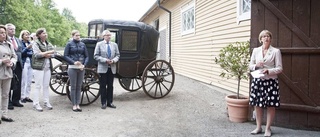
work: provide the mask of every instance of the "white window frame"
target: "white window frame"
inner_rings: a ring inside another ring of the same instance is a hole
[[[237,21],[238,25],[241,21],[250,20],[251,18],[251,0],[248,1],[250,1],[250,5],[248,6],[250,6],[250,10],[246,12],[243,12],[243,7],[247,5],[243,5],[246,3],[242,2],[245,0],[237,0]]]
[[[187,34],[194,33],[195,31],[195,19],[196,21],[195,16],[195,1],[190,2],[188,5],[184,6],[186,7],[181,8],[181,35],[185,35]],[[193,23],[193,28],[187,30],[183,30],[184,22],[184,16],[183,16],[185,12],[190,11],[188,10],[193,10],[193,20],[194,18]]]

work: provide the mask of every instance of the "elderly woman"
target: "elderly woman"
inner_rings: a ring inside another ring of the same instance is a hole
[[[72,102],[73,106],[72,110],[75,112],[81,112],[82,110],[79,105],[80,105],[80,97],[82,88],[82,84],[84,77],[85,72],[84,69],[89,60],[88,53],[86,46],[83,42],[80,41],[80,32],[77,30],[73,30],[71,33],[73,39],[69,42],[67,44],[64,51],[64,56],[66,60],[69,64],[68,69],[68,74],[70,79],[71,91],[70,97],[71,97]]]
[[[271,47],[272,33],[267,30],[263,30],[259,35],[259,40],[262,44],[262,46],[258,47],[253,50],[250,62],[250,71],[258,71],[261,75],[252,79],[250,97],[250,105],[255,106],[256,118],[256,128],[250,134],[258,134],[263,132],[261,127],[263,115],[263,108],[267,108],[267,119],[264,136],[271,136],[271,125],[275,115],[275,108],[280,106],[280,100],[278,76],[276,76],[282,72],[282,59],[280,50],[272,46]]]
[[[3,121],[9,122],[13,122],[13,119],[9,118],[7,112],[8,114],[8,109],[9,93],[11,84],[11,80],[13,76],[13,73],[12,68],[15,64],[17,60],[17,57],[14,50],[14,47],[6,41],[7,37],[6,32],[6,27],[2,25],[0,25],[0,82],[1,106],[1,110],[0,114],[2,112],[0,123],[1,123],[1,119]]]
[[[35,85],[34,95],[35,95],[33,103],[33,108],[41,113],[43,110],[39,103],[39,97],[40,92],[41,88],[43,91],[44,103],[44,107],[48,109],[49,110],[53,109],[53,108],[49,101],[49,84],[51,76],[51,72],[50,68],[52,67],[51,58],[54,57],[54,48],[52,44],[47,41],[47,37],[48,37],[46,30],[43,28],[41,28],[36,31],[37,40],[32,44],[32,46],[35,58],[34,59],[35,64],[32,65],[33,70],[34,69],[33,73],[37,75],[34,75]]]
[[[28,30],[22,30],[19,38],[21,40],[22,46],[22,62],[24,67],[22,71],[21,86],[21,102],[24,103],[29,102],[33,102],[29,97],[31,89],[31,85],[33,76],[33,69],[31,68],[31,64],[33,52],[32,46],[30,40],[29,42],[30,36],[29,37],[30,33]]]

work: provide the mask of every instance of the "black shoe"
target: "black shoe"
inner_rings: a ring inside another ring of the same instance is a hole
[[[10,118],[2,117],[1,116],[1,120],[7,122],[13,122],[14,120]]]
[[[75,112],[78,112],[78,109],[71,109]]]
[[[20,107],[22,107],[25,106],[20,103],[13,103],[12,102],[13,106]]]
[[[27,103],[26,98],[25,98],[21,100],[22,103],[26,103],[26,101]]]
[[[29,98],[27,97],[23,99],[27,102],[32,102],[34,101]]]
[[[82,112],[82,109],[80,108],[75,109],[79,112]]]
[[[108,104],[107,106],[111,108],[116,108],[116,106],[112,104]]]
[[[10,110],[14,110],[14,109],[13,105],[8,105],[8,109]]]
[[[107,105],[105,104],[104,103],[101,107],[102,109],[106,109]]]

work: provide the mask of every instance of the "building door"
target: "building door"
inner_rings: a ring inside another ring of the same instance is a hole
[[[273,33],[272,46],[279,48],[282,54],[283,69],[283,73],[279,75],[280,85],[280,96],[281,106],[277,111],[275,120],[275,124],[281,126],[303,127],[310,128],[320,128],[320,75],[319,71],[320,65],[320,24],[320,0],[252,0],[251,23],[251,48],[259,46],[258,37],[259,34],[262,30],[267,29]]]

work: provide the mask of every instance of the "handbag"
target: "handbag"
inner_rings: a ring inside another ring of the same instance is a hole
[[[17,90],[19,87],[19,81],[20,81],[18,77],[14,72],[13,75],[11,82],[11,86],[10,89],[13,90]]]
[[[31,68],[37,70],[43,70],[45,63],[45,58],[36,58],[34,53],[32,56]]]

